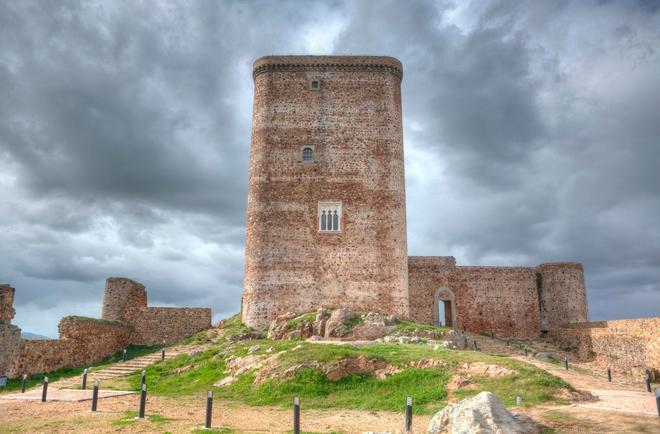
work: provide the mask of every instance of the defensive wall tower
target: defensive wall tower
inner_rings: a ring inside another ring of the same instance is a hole
[[[108,320],[127,321],[127,313],[130,308],[147,308],[147,294],[144,285],[131,279],[119,277],[106,278],[102,312],[102,318]]]
[[[537,266],[537,287],[540,291],[539,298],[541,318],[541,331],[548,331],[564,324],[589,322],[588,307],[583,269],[581,263],[548,263]]]
[[[408,317],[409,307],[401,94],[402,64],[394,58],[370,56],[269,56],[256,60],[253,67],[254,97],[248,192],[246,253],[242,318],[248,326],[264,328],[279,314],[289,311],[302,312],[324,307],[375,311]]]

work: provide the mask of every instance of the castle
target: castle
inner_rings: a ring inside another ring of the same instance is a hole
[[[582,266],[576,263],[557,263],[528,267],[458,267],[453,257],[408,257],[407,240],[401,96],[402,64],[394,58],[370,56],[269,56],[256,60],[253,67],[254,99],[248,187],[247,228],[242,319],[249,327],[264,328],[280,313],[313,311],[320,307],[380,312],[420,322],[442,324],[472,331],[522,338],[534,338],[564,324],[588,322],[587,301]]]

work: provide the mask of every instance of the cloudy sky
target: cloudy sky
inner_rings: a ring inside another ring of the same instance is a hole
[[[405,65],[403,87],[409,250],[413,255],[454,255],[462,265],[527,265],[555,261],[579,261],[584,264],[592,320],[649,316],[660,313],[660,1],[473,1],[277,1],[108,2],[0,0],[0,280],[16,287],[16,323],[25,330],[55,337],[59,317],[69,314],[99,316],[105,277],[128,276],[146,284],[152,305],[212,306],[216,320],[238,310],[242,288],[247,171],[252,101],[251,63],[267,54],[367,54],[396,56]]]

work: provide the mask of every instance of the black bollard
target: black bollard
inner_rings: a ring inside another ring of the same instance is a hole
[[[144,419],[145,415],[146,400],[147,390],[146,384],[141,386],[142,387],[140,399],[139,414],[139,418]]]
[[[527,356],[528,354],[528,350],[526,344],[524,347],[524,355]]]
[[[609,366],[607,369],[608,382],[611,382],[612,380],[611,368]]]
[[[88,370],[86,367],[83,372],[81,388],[82,390],[86,390],[87,380]]]
[[[22,379],[21,389],[21,393],[25,393],[26,387],[27,378],[27,374],[23,374]]]
[[[478,350],[476,338],[473,342],[473,346],[475,351]]]
[[[294,415],[293,430],[293,434],[300,434],[300,401],[298,397],[294,397]]]
[[[142,370],[141,377],[141,386],[146,384],[146,370]]]
[[[494,339],[494,332],[491,332],[491,339]]]
[[[468,347],[468,341],[467,337],[464,337],[464,349],[467,349]]]
[[[212,410],[213,392],[209,390],[207,393],[206,411],[205,426],[206,429],[211,429],[212,421]]]
[[[125,362],[126,360],[127,354],[127,350],[125,349],[123,349],[122,361]]]
[[[165,359],[165,348],[162,348],[161,353],[161,361],[164,361]]]
[[[96,413],[97,409],[98,394],[99,388],[99,380],[95,380],[94,383],[93,387],[92,402],[91,411]]]
[[[566,370],[570,369],[568,367],[568,360],[566,356],[564,359],[565,370],[566,368]]]
[[[410,396],[406,398],[406,403],[405,422],[404,429],[405,433],[412,433],[412,396],[411,398]]]
[[[44,402],[46,402],[47,397],[48,381],[48,377],[44,377],[43,387],[42,392],[42,397],[41,401]]]
[[[508,347],[510,343],[508,337],[506,341],[506,346]]]
[[[655,391],[656,405],[659,418],[660,416],[660,388],[656,388]]]
[[[647,370],[647,373],[645,377],[645,380],[647,392],[652,392],[651,387],[651,377]]]

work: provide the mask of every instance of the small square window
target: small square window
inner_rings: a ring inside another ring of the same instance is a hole
[[[320,81],[318,80],[311,80],[310,83],[310,89],[313,90],[320,90]]]

